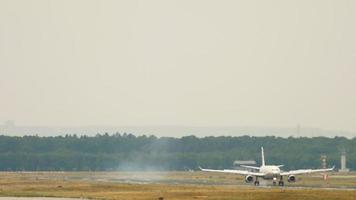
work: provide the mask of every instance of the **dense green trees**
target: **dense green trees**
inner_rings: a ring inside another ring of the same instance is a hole
[[[258,137],[243,136],[239,137],[210,137],[198,138],[194,136],[188,136],[180,138],[145,136],[135,136],[131,134],[98,135],[94,137],[70,135],[53,137],[26,136],[22,137],[0,136],[0,170],[174,170],[195,169],[199,166],[215,168],[231,168],[234,160],[254,159],[260,164],[260,146],[265,146],[267,164],[285,164],[287,169],[320,167],[320,157],[323,153],[328,156],[328,164],[339,166],[340,151],[344,149],[347,153],[349,168],[356,169],[356,138],[350,139],[342,137],[329,138],[323,137],[305,138]]]

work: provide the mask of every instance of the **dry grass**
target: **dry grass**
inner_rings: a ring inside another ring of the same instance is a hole
[[[216,174],[208,174],[199,172],[191,173],[174,172],[172,173],[113,173],[103,173],[0,173],[0,196],[14,196],[78,197],[82,197],[91,199],[126,200],[157,199],[162,196],[166,200],[186,200],[190,199],[223,200],[254,200],[283,199],[294,200],[298,199],[313,200],[343,199],[348,200],[356,200],[356,191],[350,190],[303,189],[281,188],[259,188],[228,184],[232,182],[237,183],[242,183],[240,178],[235,176]],[[343,181],[346,185],[350,185],[356,186],[353,178],[348,179],[346,178],[330,178],[328,184],[341,184]],[[128,179],[139,178],[159,183],[139,184],[114,182],[114,181]],[[319,185],[326,184],[318,177],[301,177],[304,182],[310,181],[312,185]],[[201,182],[208,185],[196,184],[186,184],[182,183],[174,184],[175,181],[185,181],[183,180]],[[216,185],[218,181],[226,185]],[[303,184],[303,182],[299,182],[298,184]],[[168,181],[169,184],[163,183]]]

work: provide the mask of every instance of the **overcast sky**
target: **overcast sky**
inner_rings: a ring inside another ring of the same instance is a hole
[[[356,0],[270,0],[266,1],[210,0],[149,0],[105,1],[79,0],[44,1],[34,0],[0,0],[0,121],[13,120],[22,125],[79,126],[86,125],[142,126],[147,125],[224,126],[253,126],[294,127],[298,124],[307,127],[356,131]]]

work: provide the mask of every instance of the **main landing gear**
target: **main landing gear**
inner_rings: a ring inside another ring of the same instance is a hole
[[[284,183],[283,178],[281,175],[280,178],[278,182],[278,186],[284,186]],[[257,177],[256,178],[255,182],[254,180],[254,185],[257,186],[259,186],[260,183]],[[273,180],[273,186],[277,186],[277,177],[274,177]]]

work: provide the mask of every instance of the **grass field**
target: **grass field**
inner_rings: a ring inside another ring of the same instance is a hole
[[[258,200],[281,199],[301,199],[312,200],[339,199],[356,200],[356,174],[351,174],[347,176],[340,174],[330,175],[328,180],[324,181],[320,175],[300,177],[297,183],[291,184],[287,184],[287,187],[257,187],[246,185],[243,181],[243,177],[232,175],[196,172],[83,172],[63,173],[59,172],[23,173],[16,173],[2,172],[0,175],[0,196],[62,197],[75,197],[91,199],[116,199],[125,200],[158,199],[162,197],[166,200],[201,199],[215,200],[219,199],[228,200],[250,200],[254,199]],[[293,186],[302,186],[303,188],[295,187]]]

